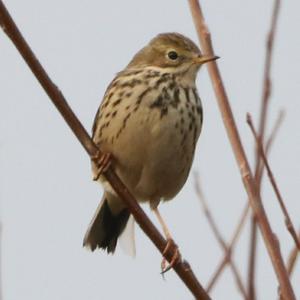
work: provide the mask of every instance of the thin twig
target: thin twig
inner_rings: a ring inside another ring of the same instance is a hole
[[[218,265],[213,274],[208,282],[206,289],[206,290],[209,294],[213,289],[219,278],[225,269],[225,268],[227,265],[229,260],[229,256],[231,256],[231,253],[227,251],[224,256],[222,260]]]
[[[288,258],[287,265],[287,270],[290,277],[291,277],[292,274],[298,257],[299,251],[299,250],[296,245],[295,245]],[[298,238],[300,241],[300,230],[299,232]]]
[[[267,157],[268,157],[271,147],[276,136],[281,126],[285,116],[285,112],[284,110],[280,110],[278,114],[277,118],[271,131],[270,135],[267,140],[265,144],[265,152]],[[264,168],[262,163],[259,171],[258,174],[258,182],[261,183],[263,172]]]
[[[298,249],[300,250],[300,243],[298,239],[296,231],[290,217],[284,202],[283,198],[279,189],[272,171],[269,164],[268,160],[266,156],[260,139],[257,134],[253,124],[251,115],[248,112],[247,117],[247,122],[255,139],[257,146],[263,162],[265,166],[268,176],[275,193],[285,218],[285,224],[293,239]]]
[[[97,163],[101,156],[101,152],[92,140],[66,101],[63,95],[54,83],[53,83],[44,69],[37,59],[12,19],[2,1],[0,0],[0,25],[4,31],[14,44],[42,86],[71,129],[92,159]],[[141,208],[135,199],[111,168],[110,168],[103,174],[121,199],[125,202],[136,221],[152,241],[157,248],[162,254],[167,245],[166,241],[155,227]],[[184,261],[181,261],[173,267],[175,271],[197,299],[203,299],[208,300],[210,298],[197,279],[188,263]],[[170,262],[175,253],[175,247],[169,247],[170,249],[165,255],[166,259]]]
[[[284,298],[290,300],[295,299],[295,297],[280,251],[279,243],[272,230],[263,206],[260,195],[257,189],[255,181],[251,172],[249,164],[235,123],[233,115],[225,89],[222,80],[219,70],[215,62],[211,62],[207,64],[208,69],[218,102],[219,106],[231,145],[238,164],[243,182],[250,201],[251,206],[256,217],[268,252]],[[191,11],[201,44],[205,54],[214,55],[214,52],[209,31],[204,20],[201,8],[197,0],[189,0]]]
[[[266,49],[266,54],[264,70],[262,100],[261,102],[262,104],[260,116],[259,129],[260,139],[263,140],[264,138],[268,110],[268,106],[271,93],[271,70],[274,45],[274,39],[276,32],[278,22],[278,18],[280,9],[281,0],[275,0],[272,15],[270,28],[269,32],[267,36]]]
[[[267,121],[267,116],[270,96],[271,94],[271,77],[270,77],[272,61],[273,53],[273,49],[274,39],[276,31],[277,25],[280,6],[280,0],[275,0],[274,5],[271,22],[270,29],[267,38],[265,63],[264,70],[263,87],[259,125],[259,134],[262,144],[264,141],[265,129]],[[250,248],[248,268],[248,292],[249,296],[252,300],[256,300],[255,283],[254,279],[255,277],[256,258],[257,244],[257,230],[256,219],[253,215],[251,223],[250,244]],[[259,191],[260,191],[261,182],[262,174],[263,167],[261,167],[261,162],[259,153],[255,150],[256,154],[255,177],[256,184]]]
[[[207,292],[210,292],[215,284],[219,276],[220,276],[228,262],[228,258],[231,254],[238,238],[240,234],[242,228],[245,223],[246,218],[248,214],[250,206],[251,205],[248,201],[244,209],[234,233],[233,237],[229,244],[228,251],[225,253],[223,258],[216,269],[206,288]],[[268,154],[271,149],[271,145],[272,146],[276,136],[281,125],[284,117],[284,111],[280,111],[278,116],[276,120],[270,135],[267,140],[266,147],[266,153]],[[261,168],[261,173],[262,173],[263,168]]]
[[[250,249],[249,253],[248,264],[248,294],[250,298],[251,299],[256,300],[255,278],[256,267],[257,249],[257,238],[258,232],[256,219],[254,213],[252,213],[250,228],[250,244],[249,249]]]
[[[195,174],[195,189],[199,199],[202,205],[204,213],[211,228],[217,240],[223,249],[226,254],[227,252],[227,262],[230,266],[232,270],[237,286],[239,289],[245,300],[249,299],[248,298],[246,290],[242,282],[241,276],[237,268],[235,263],[232,258],[231,253],[232,253],[221,234],[221,233],[213,217],[203,193],[200,183],[200,178],[198,174]]]
[[[247,218],[247,217],[250,207],[249,203],[247,202],[245,207],[240,217],[232,238],[222,259],[212,276],[206,288],[206,291],[209,292],[212,290],[219,277],[222,273],[229,261],[229,259],[232,255],[233,250],[236,243]]]

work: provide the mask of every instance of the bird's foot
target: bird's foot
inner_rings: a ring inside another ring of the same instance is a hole
[[[167,244],[163,252],[163,259],[161,263],[161,274],[163,275],[180,262],[181,262],[181,255],[179,251],[178,247],[175,243],[174,240],[169,238],[168,240],[167,238]],[[173,255],[169,263],[169,265],[167,261],[166,256],[171,249],[173,249]]]
[[[112,154],[110,153],[102,153],[102,155],[96,160],[97,168],[97,172],[94,176],[93,180],[96,181],[98,180],[101,175],[107,171],[110,166],[112,162]]]

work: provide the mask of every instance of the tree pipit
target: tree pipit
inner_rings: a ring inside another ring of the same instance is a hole
[[[195,81],[198,70],[204,63],[215,60],[217,56],[203,56],[194,42],[179,33],[165,33],[157,36],[147,45],[136,54],[126,68],[117,75],[107,89],[100,107],[96,115],[93,128],[93,140],[101,149],[105,153],[112,155],[113,160],[108,162],[109,155],[104,156],[105,167],[92,163],[94,177],[103,184],[105,191],[103,198],[89,227],[84,240],[84,245],[89,247],[92,251],[99,247],[110,253],[114,253],[118,238],[124,230],[131,214],[124,203],[116,194],[101,174],[101,169],[105,168],[109,163],[131,192],[139,202],[149,202],[151,209],[155,211],[167,239],[169,248],[172,239],[169,231],[158,210],[159,201],[166,201],[174,198],[186,181],[192,164],[196,144],[201,130],[203,117],[201,102],[195,85]]]

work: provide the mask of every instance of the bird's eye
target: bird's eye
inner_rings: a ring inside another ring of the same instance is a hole
[[[167,52],[169,53],[167,54],[169,59],[174,60],[175,60],[179,57],[178,56],[177,52],[173,51],[169,51],[171,52]]]

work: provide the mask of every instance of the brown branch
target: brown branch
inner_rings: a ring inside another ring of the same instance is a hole
[[[263,140],[265,132],[266,122],[267,118],[268,106],[271,93],[271,77],[270,79],[273,51],[274,39],[277,27],[277,26],[281,0],[275,0],[273,10],[270,28],[267,38],[266,49],[266,54],[264,70],[263,87],[262,100],[262,104],[260,116],[259,129],[260,139]]]
[[[76,116],[71,109],[63,95],[57,87],[51,80],[42,66],[37,59],[9,14],[3,2],[0,0],[0,25],[10,39],[23,57],[27,64],[50,98],[82,145],[91,158],[97,162],[101,156],[101,152],[94,143]],[[105,177],[123,201],[125,202],[136,221],[162,254],[167,245],[166,241],[155,227],[141,208],[135,199],[111,168],[104,173]],[[173,267],[175,271],[196,298],[208,300],[210,298],[196,278],[189,264],[185,261],[181,261]],[[170,249],[165,255],[166,259],[170,262],[175,253],[174,247],[170,247]]]
[[[284,299],[295,299],[295,295],[288,277],[280,251],[280,249],[278,241],[273,233],[262,203],[260,195],[257,189],[255,181],[251,172],[250,168],[235,122],[229,102],[222,80],[219,70],[215,62],[210,62],[207,66],[215,92],[223,119],[224,124],[235,156],[238,164],[243,182],[250,201],[251,206],[256,217],[268,252],[282,292]],[[196,0],[189,0],[191,11],[201,44],[205,54],[212,55],[214,52],[210,35],[210,33],[206,25],[199,2]]]
[[[248,294],[250,299],[256,300],[255,283],[254,279],[255,277],[255,267],[257,243],[257,226],[256,221],[253,215],[251,221],[250,244],[249,262],[248,279]],[[285,111],[281,110],[278,116],[272,131],[266,143],[266,155],[268,155],[270,149],[284,118],[284,112]],[[264,167],[263,168],[263,164],[260,164],[260,157],[256,155],[255,178],[258,188],[260,189]],[[255,152],[258,153],[258,151]]]
[[[219,264],[212,277],[206,289],[208,293],[209,293],[215,284],[219,276],[220,276],[228,262],[228,258],[231,254],[235,245],[236,242],[240,234],[242,228],[245,223],[246,218],[248,214],[250,206],[249,202],[248,201],[244,209],[237,226],[232,239],[229,244],[228,250],[224,255],[223,259],[222,260]],[[267,138],[266,149],[266,153],[268,154],[274,141],[284,117],[284,113],[285,112],[281,111],[280,112],[274,126],[268,139]],[[261,178],[262,174],[262,172],[263,168],[261,168],[260,174],[260,178]],[[261,179],[258,180],[260,181]]]
[[[282,123],[284,119],[285,114],[284,110],[280,110],[277,118],[275,122],[272,130],[265,144],[265,150],[266,156],[268,157],[269,152],[276,136]],[[262,163],[258,174],[258,181],[260,184],[262,177],[264,168]]]
[[[233,252],[229,248],[221,234],[221,233],[215,221],[209,208],[201,187],[200,183],[200,179],[198,174],[195,174],[195,188],[198,198],[200,201],[202,205],[203,210],[209,224],[217,240],[223,249],[225,253],[227,253],[226,257],[227,259],[226,263],[230,263],[229,264],[232,270],[232,272],[236,281],[237,286],[244,298],[245,299],[247,300],[248,298],[246,290],[242,282],[241,276],[237,268],[235,263],[232,258],[231,253]]]
[[[290,277],[291,277],[292,274],[298,257],[299,251],[298,247],[295,245],[288,258],[287,265],[287,270]],[[299,231],[298,239],[300,240],[300,233]]]
[[[255,278],[256,267],[257,249],[257,237],[258,233],[256,219],[254,214],[252,213],[250,229],[250,244],[249,249],[250,247],[248,262],[248,294],[250,298],[251,299],[256,300]]]
[[[284,215],[285,219],[285,224],[293,239],[298,249],[300,250],[300,243],[298,239],[297,234],[290,217],[284,202],[283,198],[279,189],[272,171],[269,164],[268,160],[266,156],[260,139],[257,134],[252,121],[251,115],[248,112],[247,117],[247,122],[255,139],[259,153],[260,153],[262,160],[264,164],[270,181],[275,193],[282,211]]]
[[[211,291],[217,281],[219,277],[222,273],[229,261],[229,259],[232,255],[233,250],[236,243],[243,227],[245,223],[249,210],[250,206],[248,202],[247,203],[242,213],[233,235],[233,236],[227,247],[227,249],[222,260],[219,264],[208,283],[206,290],[209,292]]]
[[[269,153],[269,151],[274,141],[275,137],[276,137],[281,126],[285,117],[285,112],[283,109],[279,111],[277,118],[275,122],[272,130],[271,131],[270,135],[267,140],[266,143],[265,147],[266,149],[266,153]]]
[[[264,141],[265,129],[267,121],[268,106],[271,92],[271,80],[270,76],[271,70],[274,39],[276,31],[278,18],[280,5],[280,0],[275,0],[274,5],[271,22],[270,29],[267,37],[266,50],[266,54],[264,70],[263,87],[260,116],[259,125],[259,135],[262,142]],[[254,282],[255,275],[257,243],[257,226],[255,216],[253,216],[251,223],[250,244],[250,248],[248,268],[248,293],[250,298],[254,300],[256,299],[255,286],[255,280]],[[255,180],[258,190],[260,191],[263,167],[261,167],[261,161],[259,153],[256,150]]]
[[[224,256],[224,257],[217,267],[207,285],[206,290],[208,293],[211,292],[218,280],[221,275],[225,269],[226,265],[227,266],[229,259],[229,255],[230,257],[231,253],[227,251]]]
[[[227,246],[222,236],[214,219],[210,211],[206,200],[201,186],[200,183],[200,178],[198,173],[194,173],[195,181],[195,190],[199,200],[201,204],[206,218],[218,242],[224,250],[225,247],[227,250]]]

